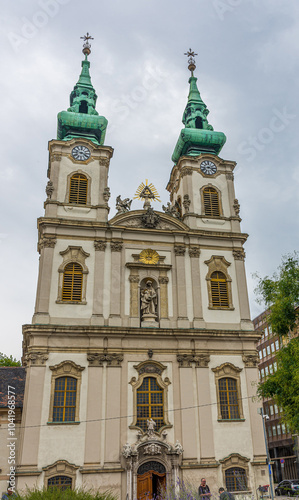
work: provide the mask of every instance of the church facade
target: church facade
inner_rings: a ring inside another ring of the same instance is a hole
[[[108,175],[113,149],[105,144],[106,119],[98,115],[95,106],[97,97],[90,78],[88,57],[91,47],[86,39],[81,75],[70,96],[70,108],[58,114],[58,138],[49,142],[48,184],[46,189],[45,214],[38,221],[39,274],[35,309],[32,324],[23,326],[23,357],[27,372],[22,426],[17,473],[19,490],[27,486],[47,487],[51,485],[111,489],[122,499],[133,500],[152,497],[160,488],[179,487],[179,481],[191,482],[197,487],[204,476],[215,494],[221,485],[235,492],[255,492],[259,484],[264,484],[266,469],[262,422],[254,398],[258,374],[256,344],[259,337],[251,324],[244,263],[245,255],[243,247],[247,237],[240,229],[239,205],[234,192],[234,161],[222,159],[219,154],[226,139],[223,133],[214,131],[207,119],[208,111],[197,88],[193,53],[189,54],[190,90],[183,118],[184,125],[172,156],[174,164],[167,187],[171,200],[163,212],[154,210],[150,204],[156,193],[152,185],[143,185],[138,193],[144,201],[143,210],[130,210],[130,199],[117,199],[117,215],[109,219],[109,198]]]

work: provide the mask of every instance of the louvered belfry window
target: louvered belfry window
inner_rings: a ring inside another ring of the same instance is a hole
[[[206,216],[220,216],[220,210],[219,195],[216,189],[215,189],[211,187],[207,187],[203,190],[204,212]]]
[[[227,420],[240,419],[239,408],[237,390],[237,383],[235,379],[231,378],[221,378],[218,383],[219,383],[219,389],[220,407],[221,415],[222,419]]]
[[[77,380],[72,377],[58,377],[55,382],[54,400],[53,409],[53,422],[70,422],[75,421],[76,395],[77,387]]]
[[[156,422],[156,426],[155,430],[158,431],[164,424],[164,411],[163,390],[158,384],[154,377],[145,377],[143,381],[141,386],[137,390],[137,420],[136,425],[142,428],[143,431],[146,431],[147,427],[147,420],[151,418]]]
[[[86,205],[87,203],[87,199],[88,179],[83,174],[77,173],[71,177],[70,182],[70,186],[69,203],[79,204]]]
[[[211,284],[212,302],[212,306],[215,307],[228,308],[229,306],[228,288],[226,276],[221,271],[216,271],[211,274]]]
[[[82,288],[83,276],[82,267],[77,263],[72,262],[72,263],[67,264],[64,270],[63,276],[62,295],[62,300],[67,301],[80,302],[82,298]]]

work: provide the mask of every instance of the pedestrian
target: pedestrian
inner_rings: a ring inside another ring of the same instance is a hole
[[[2,496],[1,500],[6,500],[13,499],[17,497],[16,493],[14,492],[10,486],[7,489],[7,493],[4,493]]]
[[[222,500],[235,500],[235,498],[233,494],[227,491],[222,487],[220,487],[219,490],[219,495],[220,495],[219,499]]]
[[[211,494],[209,487],[206,483],[206,479],[202,477],[201,482],[201,483],[198,489],[198,493],[200,498],[203,500],[210,500]]]

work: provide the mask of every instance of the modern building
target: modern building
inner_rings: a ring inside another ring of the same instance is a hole
[[[257,410],[258,404],[253,398],[258,377],[256,344],[259,338],[250,319],[243,246],[248,236],[240,230],[240,207],[234,191],[234,170],[236,162],[218,157],[226,138],[223,133],[214,131],[207,118],[209,112],[198,91],[193,52],[189,51],[189,95],[183,118],[184,125],[174,150],[167,189],[170,195],[170,202],[163,212],[154,210],[150,204],[157,194],[152,184],[141,185],[138,193],[144,203],[143,209],[131,210],[131,192],[126,199],[117,198],[117,215],[109,219],[109,197],[108,174],[114,150],[104,141],[108,123],[95,109],[97,96],[90,79],[89,40],[86,36],[81,75],[70,96],[70,108],[58,114],[58,136],[49,142],[48,184],[46,188],[45,215],[38,220],[39,275],[33,323],[23,326],[24,348],[23,357],[27,370],[21,445],[17,472],[19,489],[30,486],[46,487],[50,485],[111,489],[122,499],[133,500],[154,495],[161,488],[173,484],[179,489],[177,479],[191,482],[197,487],[203,475],[214,492],[223,484],[231,491],[253,491],[266,481],[265,449],[261,418]]]
[[[281,421],[282,411],[272,399],[265,399],[263,402],[263,408],[264,414],[270,418],[265,421],[269,452],[271,458],[274,481],[279,482],[285,479],[293,479],[299,476],[299,469],[294,448],[294,439],[288,427]],[[278,335],[273,332],[267,321],[268,309],[253,320],[255,330],[261,332],[261,337],[257,344],[257,348],[259,356],[259,377],[262,382],[267,376],[274,373],[277,369],[276,355],[283,345],[283,340],[280,339]]]

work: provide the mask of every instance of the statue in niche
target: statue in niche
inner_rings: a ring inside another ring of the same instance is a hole
[[[156,311],[157,303],[157,294],[154,288],[153,289],[152,281],[148,280],[145,288],[141,290],[141,317],[142,321],[155,321],[157,317]]]

